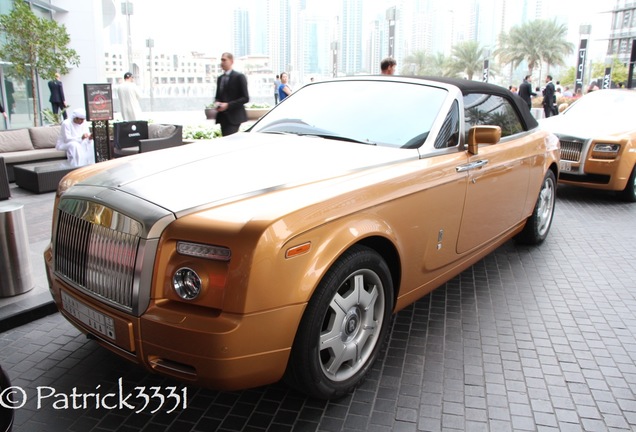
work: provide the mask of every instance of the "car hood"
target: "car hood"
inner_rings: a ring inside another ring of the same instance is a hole
[[[614,117],[606,116],[602,121],[597,118],[587,119],[583,119],[578,116],[569,116],[566,114],[554,116],[539,120],[540,126],[548,131],[559,135],[577,137],[586,139],[593,138],[611,136],[618,136],[628,132],[634,129],[632,121],[625,121],[624,116],[618,116]]]
[[[124,161],[118,160],[114,166],[82,180],[78,185],[100,187],[123,192],[146,200],[176,214],[190,209],[207,207],[265,193],[346,176],[366,169],[375,168],[406,160],[419,158],[417,150],[391,148],[320,138],[258,133],[239,133],[232,136],[129,157]]]

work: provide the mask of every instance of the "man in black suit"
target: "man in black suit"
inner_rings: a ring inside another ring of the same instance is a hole
[[[556,114],[554,107],[556,105],[555,88],[554,84],[552,82],[552,76],[547,74],[546,81],[546,85],[543,91],[543,103],[544,113],[546,118]]]
[[[49,89],[51,94],[50,99],[52,106],[52,110],[55,115],[62,109],[62,115],[64,119],[67,119],[66,107],[66,103],[62,84],[59,73],[55,73],[55,79],[48,82]]]
[[[532,85],[531,83],[532,79],[532,75],[526,75],[523,82],[520,84],[518,94],[526,103],[530,110],[532,106],[531,98],[537,94],[532,90]]]
[[[245,75],[232,69],[233,63],[233,55],[227,52],[222,54],[221,61],[221,67],[224,73],[219,76],[217,80],[217,87],[215,99],[217,111],[216,122],[220,124],[222,135],[227,136],[238,132],[240,124],[246,121],[247,117],[244,104],[248,102],[249,98],[247,82]]]

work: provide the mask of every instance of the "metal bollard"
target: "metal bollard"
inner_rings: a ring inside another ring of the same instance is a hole
[[[0,203],[0,297],[9,297],[27,292],[34,287],[32,276],[29,244],[23,207],[23,205],[8,203]]]

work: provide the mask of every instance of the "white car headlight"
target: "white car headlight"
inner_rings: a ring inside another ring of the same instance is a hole
[[[593,148],[592,153],[592,157],[599,159],[613,159],[617,157],[620,149],[620,144],[602,143],[596,143]]]

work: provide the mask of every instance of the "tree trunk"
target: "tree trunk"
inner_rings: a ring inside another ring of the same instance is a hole
[[[33,125],[34,127],[38,126],[39,115],[38,108],[38,102],[36,90],[36,76],[35,71],[32,67],[31,72],[31,88],[33,99],[33,113],[34,115],[33,120],[34,124]]]

